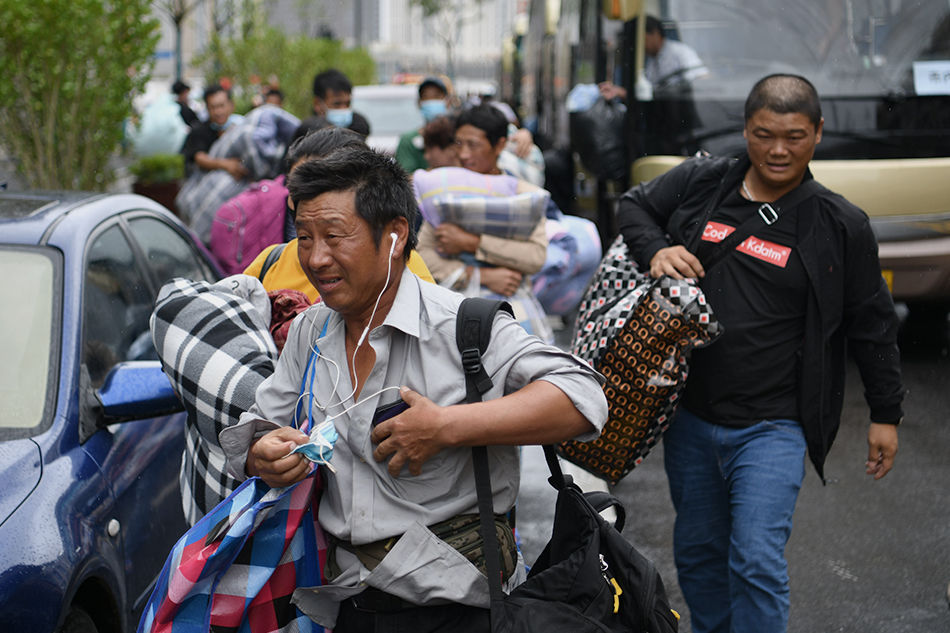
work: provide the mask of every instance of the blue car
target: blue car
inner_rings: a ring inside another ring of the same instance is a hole
[[[178,482],[183,444],[184,412],[158,362],[151,340],[148,321],[159,286],[174,276],[215,281],[219,271],[182,223],[162,206],[139,195],[56,193],[0,193],[0,480],[0,632],[118,633],[133,630],[155,579],[173,543],[186,530]]]

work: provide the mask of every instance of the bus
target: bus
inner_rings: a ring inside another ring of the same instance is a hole
[[[627,187],[656,176],[698,150],[717,155],[735,155],[743,151],[743,103],[754,82],[769,74],[786,72],[806,76],[820,92],[825,126],[811,169],[820,182],[846,196],[870,215],[881,246],[882,266],[895,298],[944,319],[950,302],[950,2],[944,0],[545,0],[529,0],[527,23],[516,33],[501,84],[501,96],[517,105],[525,123],[532,125],[547,157],[566,156],[572,168],[578,214],[596,218],[605,246],[617,235],[613,203]],[[577,114],[567,111],[568,96],[573,87],[610,81],[626,92],[622,137],[625,150],[622,178],[600,178],[584,165],[585,140],[571,133]],[[686,81],[654,86],[645,78],[648,57],[645,32],[651,19],[659,20],[665,39],[687,45],[701,61],[702,71]]]

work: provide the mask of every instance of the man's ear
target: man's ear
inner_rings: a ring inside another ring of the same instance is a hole
[[[394,252],[394,257],[405,259],[406,254],[405,250],[408,242],[409,228],[408,220],[403,217],[396,217],[391,222],[389,232],[396,234],[396,248]]]
[[[815,139],[816,144],[821,142],[823,127],[824,122],[824,118],[822,117],[819,122],[816,131],[816,141]]]
[[[320,97],[314,96],[313,99],[313,109],[317,114],[322,115],[326,115],[326,106],[324,101]]]
[[[507,137],[502,136],[498,141],[492,148],[494,154],[496,158],[500,156],[501,152],[505,149],[507,142]]]

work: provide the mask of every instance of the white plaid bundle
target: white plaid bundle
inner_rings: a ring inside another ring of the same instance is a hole
[[[278,351],[268,330],[270,314],[266,291],[257,279],[242,275],[237,278],[251,286],[251,301],[228,291],[225,283],[212,284],[177,278],[161,287],[151,319],[150,327],[155,347],[164,369],[186,410],[185,445],[180,476],[183,505],[187,521],[192,525],[231,493],[239,484],[227,472],[225,456],[218,443],[218,435],[222,429],[237,423],[239,416],[253,404],[257,386],[274,371]],[[267,308],[266,315],[255,304]]]

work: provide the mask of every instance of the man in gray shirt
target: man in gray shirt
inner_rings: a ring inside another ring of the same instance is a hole
[[[580,360],[529,335],[506,314],[497,315],[483,363],[494,384],[481,403],[465,404],[464,376],[455,336],[456,313],[463,296],[420,280],[404,266],[416,242],[415,221],[418,208],[404,173],[393,161],[365,148],[348,148],[297,168],[287,184],[295,207],[300,264],[324,301],[296,317],[274,374],[258,389],[255,405],[220,436],[232,473],[241,479],[254,474],[275,488],[303,480],[312,464],[291,450],[311,439],[294,427],[308,414],[315,428],[330,419],[337,432],[318,515],[330,543],[325,586],[297,589],[292,601],[315,621],[336,631],[488,631],[488,583],[461,535],[477,535],[477,503],[470,447],[488,444],[494,504],[502,537],[507,530],[509,550],[514,548],[504,516],[515,504],[519,482],[518,445],[596,438],[605,421],[607,409],[599,375]],[[401,399],[408,406],[403,412],[374,424],[384,409]],[[518,577],[510,564],[505,576]]]

